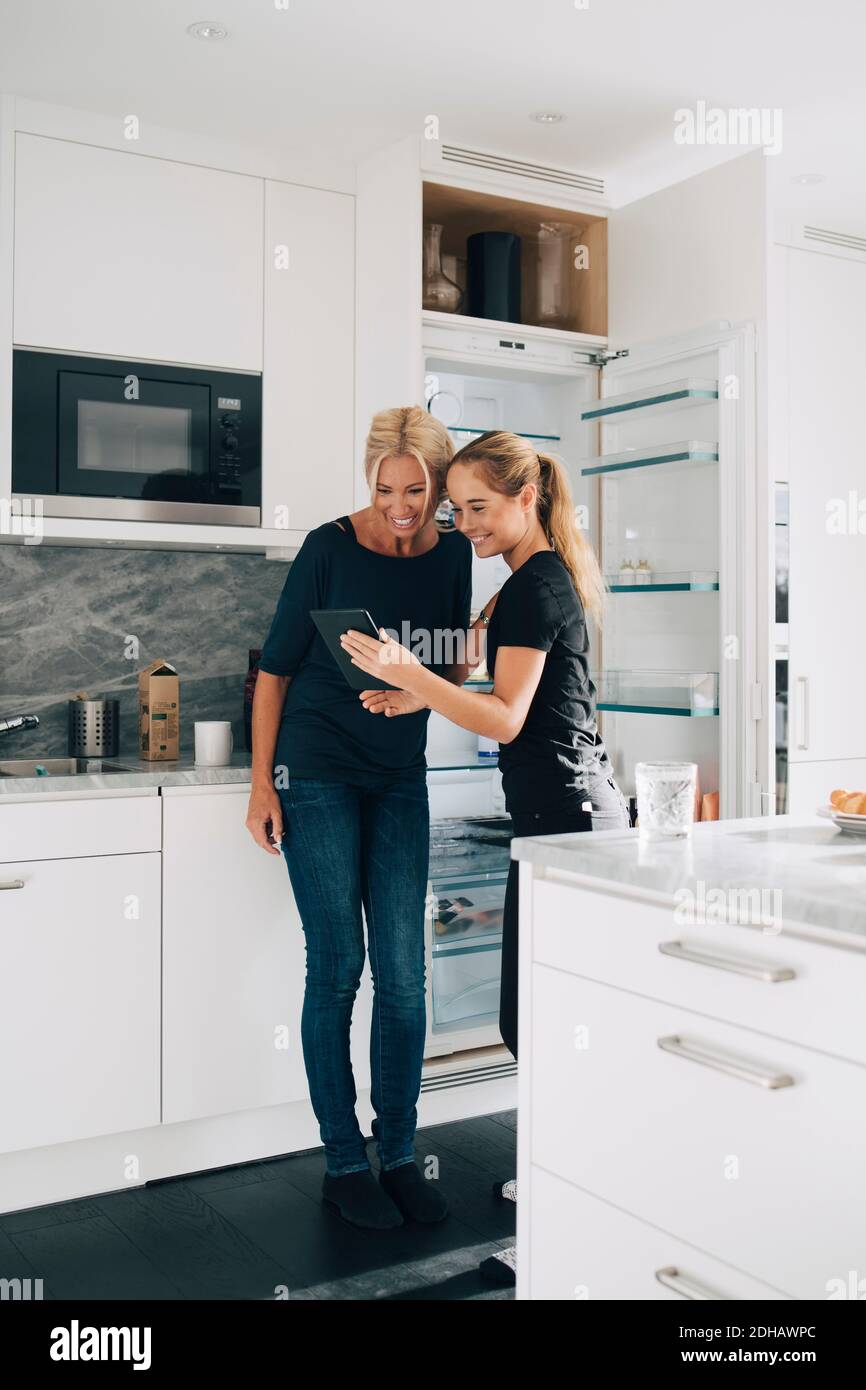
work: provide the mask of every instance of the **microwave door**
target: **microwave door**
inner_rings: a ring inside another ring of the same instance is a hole
[[[60,494],[169,503],[206,503],[211,500],[210,455],[211,392],[207,385],[175,383],[142,376],[61,371],[58,375],[58,478]]]

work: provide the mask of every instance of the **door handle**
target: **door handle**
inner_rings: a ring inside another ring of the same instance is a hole
[[[660,1048],[682,1058],[696,1062],[733,1077],[767,1089],[778,1089],[795,1085],[794,1078],[786,1073],[766,1071],[750,1066],[738,1057],[726,1055],[703,1044],[674,1035],[657,1039]]]
[[[19,889],[23,889],[25,885],[25,881],[18,879],[5,881],[0,881],[0,891]]]
[[[799,735],[797,746],[798,750],[805,751],[809,746],[809,727],[810,721],[809,698],[809,678],[805,676],[797,676],[798,691],[797,712]]]
[[[692,1300],[711,1301],[733,1301],[726,1295],[716,1292],[689,1276],[684,1274],[675,1267],[663,1267],[655,1272],[655,1277],[658,1282],[685,1298]]]
[[[744,959],[726,956],[685,945],[679,941],[659,942],[659,953],[676,958],[742,975],[765,982],[782,982],[796,978],[795,971],[789,967],[765,965],[750,962]]]

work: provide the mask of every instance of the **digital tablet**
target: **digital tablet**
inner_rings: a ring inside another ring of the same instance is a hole
[[[341,645],[339,636],[351,629],[378,639],[378,629],[367,611],[360,609],[340,609],[336,610],[310,610],[310,616],[350,687],[358,691],[369,690],[391,690],[400,688],[366,673],[352,663],[350,655]]]

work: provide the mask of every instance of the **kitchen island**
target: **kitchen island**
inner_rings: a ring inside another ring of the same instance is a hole
[[[698,824],[687,841],[649,844],[634,831],[515,840],[511,852],[521,862],[518,1185],[518,1297],[525,1299],[820,1299],[864,1296],[866,1229],[861,1176],[866,1147],[866,843],[817,818],[779,817]]]

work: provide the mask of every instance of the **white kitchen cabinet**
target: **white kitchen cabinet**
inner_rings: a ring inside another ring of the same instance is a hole
[[[829,1280],[858,1265],[866,1232],[860,1201],[860,1157],[866,1146],[866,1068],[674,1006],[538,965],[533,970],[531,1079],[533,1162],[797,1298],[825,1297]],[[799,1204],[810,1200],[812,1220],[796,1220]],[[680,1054],[660,1046],[660,1039],[683,1048]],[[832,1190],[816,1191],[832,1171]],[[704,1065],[685,1055],[686,1050],[700,1051]],[[840,1117],[844,1115],[845,1139],[840,1143]]]
[[[523,1297],[542,1301],[608,1300],[784,1300],[786,1295],[699,1250],[591,1195],[537,1166],[532,1170],[531,1199],[526,1215],[528,1275],[519,1267]],[[523,1214],[518,1206],[518,1222],[523,1225]]]
[[[263,412],[263,525],[304,532],[353,509],[355,282],[354,199],[346,195],[269,180],[265,185],[265,282]],[[364,349],[376,353],[375,341]]]
[[[787,418],[779,424],[786,430],[790,516],[788,764],[828,764],[821,796],[813,800],[813,779],[791,775],[792,811],[810,811],[826,801],[833,786],[862,786],[862,768],[855,761],[866,758],[866,708],[862,696],[866,679],[866,650],[858,620],[866,583],[866,491],[862,461],[863,327],[866,316],[866,262],[787,247],[775,247],[787,290],[787,333],[777,346],[788,362]],[[808,790],[809,806],[801,804]]]
[[[14,342],[23,346],[253,371],[262,371],[263,180],[256,178],[134,153],[134,141],[129,152],[17,132],[15,174]]]
[[[0,1072],[0,1154],[139,1129],[159,1124],[160,896],[160,857],[158,853],[92,854],[87,858],[19,861],[0,865],[0,1052],[5,1060]],[[117,1186],[124,1182],[124,1173],[117,1169]],[[29,812],[27,805],[8,809]]]
[[[256,847],[245,826],[250,787],[164,787],[163,793],[163,1122],[171,1123],[301,1100],[308,1096],[300,1033],[305,971],[304,938],[285,862]],[[369,974],[366,968],[352,1018],[353,1067],[358,1089],[370,1087],[369,1042],[372,1002]]]
[[[689,851],[646,846],[633,832],[600,834],[597,848],[516,845],[520,866],[520,1049],[518,1161],[518,1297],[664,1298],[656,1283],[684,1298],[821,1298],[859,1262],[866,1234],[860,1198],[860,1156],[866,1144],[866,1069],[858,1028],[864,956],[860,934],[841,925],[856,920],[858,850],[840,838],[836,874],[850,873],[837,901],[815,886],[831,861],[836,838],[819,823],[770,823],[757,819],[697,828]],[[787,930],[771,934],[737,924],[735,899],[730,899],[731,922],[680,926],[666,866],[678,855],[693,902],[696,884],[754,882],[757,862],[774,853]],[[817,908],[795,908],[804,882]],[[737,867],[711,868],[727,854],[738,857]],[[837,920],[836,945],[820,937]],[[574,872],[562,867],[568,851]]]

